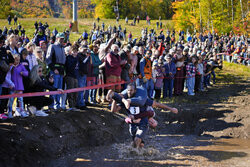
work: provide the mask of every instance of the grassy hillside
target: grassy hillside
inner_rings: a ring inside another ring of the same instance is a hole
[[[218,83],[223,84],[235,84],[240,81],[239,80],[239,79],[244,80],[249,80],[250,78],[250,67],[233,63],[231,63],[224,61],[223,68],[222,70],[216,69],[216,71],[218,75],[217,77],[220,82]]]
[[[34,25],[35,21],[40,21],[43,23],[47,22],[49,24],[51,32],[55,27],[60,32],[61,32],[69,27],[69,22],[72,20],[68,19],[64,19],[60,18],[59,19],[55,18],[28,18],[24,19],[19,19],[18,22],[25,28],[27,36],[31,38],[32,38],[35,30]],[[78,21],[79,27],[79,33],[71,33],[70,38],[71,42],[76,41],[80,36],[84,30],[90,31],[93,27],[93,22],[95,21],[97,25],[101,26],[102,22],[106,23],[105,24],[105,30],[109,25],[114,26],[115,24],[118,28],[118,25],[115,20],[111,19],[101,19],[99,23],[98,25],[97,22],[97,21],[93,19],[81,19]],[[127,33],[132,32],[133,38],[135,37],[137,38],[142,35],[141,34],[141,29],[147,27],[149,28],[147,29],[155,28],[156,30],[156,20],[152,20],[150,26],[147,25],[145,20],[140,21],[140,24],[135,26],[126,25],[124,20],[120,20],[119,24],[121,24],[122,28],[126,27],[127,31]],[[163,28],[166,32],[167,28],[172,29],[173,27],[173,22],[169,20],[163,20]],[[12,21],[12,25],[8,26],[7,20],[1,19],[0,20],[0,27],[2,30],[5,25],[8,29],[10,27],[15,28]],[[159,34],[160,29],[158,29],[156,34]],[[129,19],[129,23],[133,22]]]

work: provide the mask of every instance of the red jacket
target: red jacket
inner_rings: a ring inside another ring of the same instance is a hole
[[[120,76],[121,76],[121,73],[122,69],[120,64],[121,60],[120,56],[117,54],[116,56],[113,52],[109,52],[111,53],[108,53],[105,65],[105,69],[106,75],[107,77],[111,75]]]
[[[160,55],[159,56],[163,55],[163,53],[165,49],[164,45],[162,44],[164,43],[160,43],[160,46],[158,48],[159,53],[160,51]]]

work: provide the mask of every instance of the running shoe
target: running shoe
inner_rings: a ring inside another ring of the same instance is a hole
[[[23,112],[20,112],[21,117],[28,117],[29,116],[25,111],[21,111]]]
[[[49,115],[47,114],[41,110],[37,110],[35,113],[36,116],[40,116],[45,117]]]
[[[0,114],[0,119],[3,120],[7,119],[9,117],[4,114]]]

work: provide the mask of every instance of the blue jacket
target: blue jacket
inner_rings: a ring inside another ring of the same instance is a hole
[[[102,63],[100,59],[99,58],[98,54],[94,54],[94,52],[91,52],[92,61],[93,69],[93,74],[94,76],[98,76],[99,72],[99,67]]]
[[[88,33],[87,32],[83,32],[82,36],[84,39],[88,39]]]
[[[34,37],[33,42],[34,44],[35,42],[36,46],[39,46],[40,45],[40,41],[44,41],[47,42],[47,36],[45,35],[38,35],[38,34]]]
[[[164,65],[165,71],[165,76],[168,77],[175,78],[174,77],[174,76],[176,73],[176,67],[174,62],[172,61],[169,63],[166,62]],[[171,71],[172,75],[169,74]],[[169,79],[171,78],[167,78]]]

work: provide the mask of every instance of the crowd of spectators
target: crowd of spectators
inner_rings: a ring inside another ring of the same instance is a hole
[[[35,22],[34,26],[35,32],[31,40],[26,36],[25,31],[20,24],[14,29],[4,27],[0,32],[0,95],[4,95],[16,93],[40,92],[58,90],[62,92],[67,89],[97,85],[100,85],[100,89],[91,89],[84,91],[72,93],[38,97],[18,97],[15,103],[15,98],[5,99],[0,100],[0,105],[1,119],[17,116],[27,117],[30,113],[39,116],[48,116],[43,107],[48,106],[48,111],[63,110],[73,110],[77,109],[86,110],[88,105],[94,105],[105,101],[105,96],[109,89],[119,92],[126,88],[128,82],[134,81],[137,86],[142,86],[147,89],[148,97],[152,99],[167,98],[171,98],[174,96],[182,96],[187,89],[187,95],[194,96],[196,92],[204,91],[216,82],[215,68],[222,68],[223,64],[223,60],[246,65],[250,65],[247,39],[242,35],[227,34],[219,35],[216,33],[191,34],[183,31],[177,32],[162,29],[158,35],[154,29],[143,28],[139,39],[133,38],[132,32],[127,33],[126,28],[111,26],[105,27],[105,23],[101,23],[101,27],[93,23],[93,28],[90,32],[84,31],[79,40],[71,43],[69,40],[70,31],[58,32],[55,28],[51,34],[48,23]],[[126,80],[125,84],[119,84],[103,88],[101,85],[107,83],[115,83]]]

